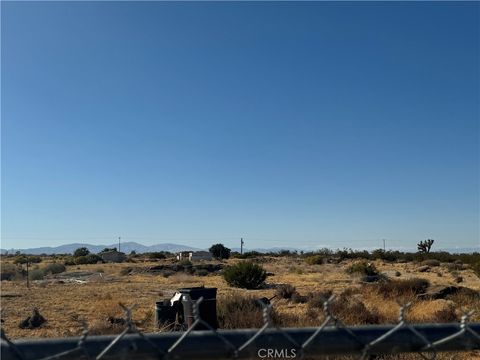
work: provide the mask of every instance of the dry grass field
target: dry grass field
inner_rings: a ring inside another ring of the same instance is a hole
[[[461,308],[477,310],[474,320],[480,320],[480,301],[470,294],[460,293],[451,296],[447,299],[427,300],[418,299],[412,291],[383,287],[375,283],[361,283],[358,276],[348,274],[345,270],[355,260],[346,260],[338,264],[307,265],[303,259],[289,258],[262,258],[261,262],[265,269],[273,275],[268,276],[266,288],[259,290],[246,290],[229,287],[220,275],[197,276],[179,272],[168,277],[144,271],[149,268],[169,261],[84,265],[67,266],[67,272],[87,271],[97,273],[81,283],[55,279],[32,280],[28,289],[25,281],[1,281],[1,311],[4,329],[10,338],[31,337],[59,337],[80,335],[83,321],[87,322],[93,334],[119,333],[122,328],[109,322],[108,317],[122,317],[122,311],[119,302],[129,305],[137,304],[138,308],[133,312],[137,327],[146,332],[160,331],[154,327],[154,303],[172,295],[177,288],[199,286],[218,287],[217,300],[222,327],[250,327],[258,325],[261,320],[259,316],[250,317],[246,323],[237,319],[245,317],[235,313],[235,301],[243,297],[272,297],[280,284],[292,284],[300,295],[310,295],[307,302],[276,298],[272,301],[275,311],[275,321],[282,326],[315,326],[322,322],[321,299],[331,292],[337,296],[331,310],[346,324],[395,323],[398,317],[399,303],[413,302],[408,315],[408,320],[414,322],[445,322],[456,321],[461,315]],[[480,279],[470,269],[460,270],[463,280],[461,284],[456,284],[456,277],[443,265],[431,268],[429,272],[418,272],[419,266],[412,263],[392,263],[374,261],[378,270],[392,276],[394,282],[417,278],[427,279],[431,285],[460,285],[480,292]],[[19,329],[19,323],[31,313],[34,306],[48,321],[38,329]],[[233,263],[239,260],[231,259],[227,263]]]

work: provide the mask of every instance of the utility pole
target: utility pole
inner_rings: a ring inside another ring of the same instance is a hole
[[[241,242],[240,253],[243,254],[243,247],[244,243],[243,238],[241,238]]]
[[[382,239],[383,241],[383,249],[385,253],[386,250],[386,239]]]
[[[26,271],[27,275],[26,273],[27,277],[26,275],[27,281],[27,288],[29,288],[29,260],[27,255],[26,266]]]
[[[122,251],[121,250],[120,248],[121,244],[121,237],[118,237],[118,252]]]

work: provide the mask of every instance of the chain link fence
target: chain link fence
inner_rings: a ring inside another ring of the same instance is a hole
[[[384,354],[415,353],[426,359],[436,359],[438,352],[480,350],[480,323],[468,322],[474,311],[463,312],[460,323],[440,324],[409,324],[404,317],[410,303],[401,306],[397,325],[346,326],[331,312],[330,306],[333,296],[324,302],[323,309],[325,317],[319,328],[280,328],[274,325],[271,318],[272,305],[262,303],[264,324],[260,329],[220,330],[215,329],[200,317],[199,308],[203,297],[193,303],[194,322],[186,331],[145,334],[136,329],[132,316],[135,306],[129,308],[121,304],[124,312],[126,326],[123,332],[115,336],[90,336],[86,323],[81,337],[54,339],[31,339],[9,340],[2,327],[1,334],[1,354],[3,360],[104,359],[163,359],[167,360],[234,359],[317,359],[329,356],[352,356],[357,359],[381,359]],[[207,330],[194,330],[200,326]]]

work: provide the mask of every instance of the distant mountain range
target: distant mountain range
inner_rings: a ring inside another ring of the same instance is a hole
[[[62,245],[55,247],[44,247],[21,249],[0,249],[2,255],[7,251],[11,253],[18,251],[25,254],[39,255],[42,254],[70,254],[80,247],[86,247],[91,253],[97,253],[101,251],[105,248],[118,248],[118,244],[100,245],[96,245],[80,243],[74,243],[70,244]],[[123,242],[121,246],[120,250],[128,254],[132,251],[139,253],[167,251],[171,252],[188,251],[193,250],[191,251],[201,250],[201,249],[189,246],[169,243],[165,243],[147,246],[134,242]]]
[[[0,249],[1,254],[5,254],[6,252],[13,253],[20,251],[21,253],[34,255],[47,254],[71,254],[77,249],[81,247],[87,247],[90,252],[97,253],[106,248],[118,248],[118,244],[102,245],[96,245],[80,243],[73,243],[58,246],[56,247],[44,247],[21,249]],[[175,253],[181,251],[191,251],[206,250],[190,246],[170,243],[164,243],[148,246],[134,242],[125,242],[121,244],[121,251],[128,254],[132,251],[139,253],[167,251]],[[256,251],[261,253],[272,252],[278,252],[282,250],[286,250],[295,251],[295,250],[312,251],[319,250],[314,248],[308,249],[298,249],[291,247],[273,247],[271,248],[255,248],[251,249],[247,248],[242,249],[244,252],[251,251]],[[480,247],[465,247],[461,248],[444,248],[433,251],[446,251],[452,253],[467,253],[480,252]],[[411,249],[402,249],[401,251],[414,252],[417,250]],[[240,248],[234,247],[231,251],[240,251]]]

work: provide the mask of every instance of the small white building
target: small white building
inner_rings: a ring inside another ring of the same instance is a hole
[[[184,252],[180,252],[176,255],[177,260],[182,260],[197,261],[202,260],[209,261],[213,259],[213,258],[212,254],[208,251],[192,251],[186,252],[188,251],[182,251]]]
[[[176,259],[180,261],[183,260],[189,260],[191,252],[187,251],[182,251],[177,254]]]

